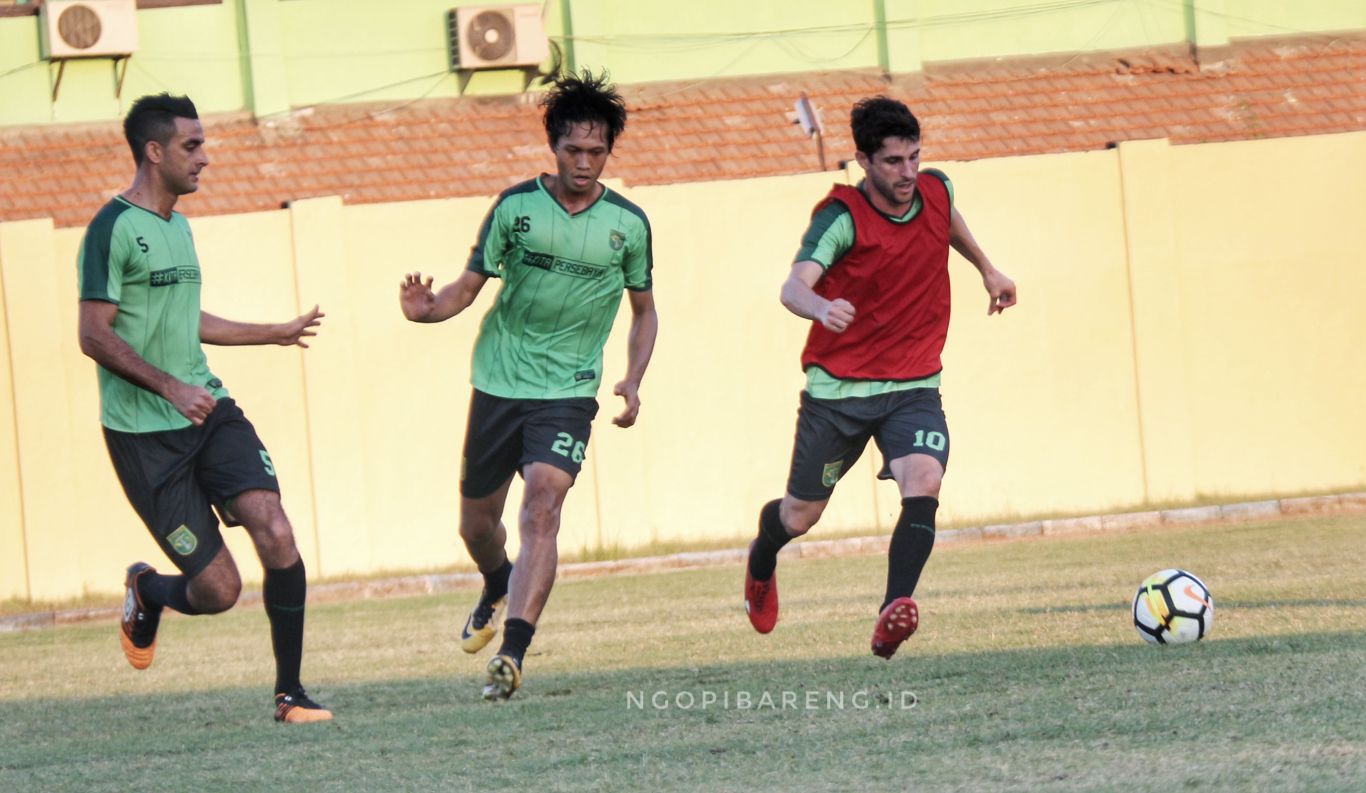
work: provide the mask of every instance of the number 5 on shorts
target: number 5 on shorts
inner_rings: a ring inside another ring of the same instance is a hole
[[[264,470],[269,476],[276,477],[277,475],[269,454],[266,450],[262,449],[259,453],[264,466]]]

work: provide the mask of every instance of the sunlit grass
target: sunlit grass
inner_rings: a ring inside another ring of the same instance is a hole
[[[1341,518],[945,546],[932,558],[920,591],[922,629],[887,663],[868,654],[868,638],[883,586],[883,557],[784,561],[779,568],[782,618],[773,635],[752,632],[741,609],[739,566],[560,582],[527,659],[525,688],[510,702],[492,706],[477,697],[485,659],[460,653],[456,634],[474,593],[318,605],[310,609],[304,682],[339,718],[329,725],[285,729],[270,722],[271,665],[266,620],[258,604],[215,617],[166,619],[154,667],[140,674],[126,667],[110,621],[0,636],[0,790],[479,790],[513,787],[543,790],[1172,790],[1351,790],[1366,776],[1366,684],[1366,569],[1360,562],[1366,518]],[[1210,584],[1218,609],[1212,636],[1193,647],[1146,646],[1129,625],[1128,602],[1143,576],[1170,565],[1189,569]]]

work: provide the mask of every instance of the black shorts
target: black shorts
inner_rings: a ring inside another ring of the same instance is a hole
[[[563,470],[576,478],[582,466],[591,432],[591,424],[600,406],[593,397],[581,397],[558,399],[511,399],[494,396],[475,389],[472,394],[462,460],[460,490],[462,497],[477,499],[492,494],[529,463],[542,462]]]
[[[839,478],[852,468],[863,452],[870,437],[875,440],[884,457],[884,465],[877,478],[891,479],[890,461],[914,453],[926,454],[937,460],[946,470],[949,453],[949,436],[939,391],[933,388],[917,388],[870,397],[857,397],[831,400],[814,398],[803,390],[787,492],[804,501],[824,501],[830,497]]]
[[[250,489],[280,491],[273,463],[251,424],[232,398],[221,398],[202,426],[146,433],[127,433],[104,428],[105,440],[113,465],[128,499],[168,558],[187,576],[194,577],[209,564],[224,544],[213,508],[217,508],[228,526],[240,525],[228,509],[232,498]]]

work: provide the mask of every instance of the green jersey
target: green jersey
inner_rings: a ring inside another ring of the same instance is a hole
[[[833,202],[814,215],[793,262],[814,261],[827,271],[855,245],[854,222],[847,207],[838,202]],[[832,376],[817,366],[807,368],[807,385],[805,390],[813,397],[827,399],[874,396],[886,393],[917,388],[937,388],[940,384],[940,373],[919,380],[903,381],[845,380]],[[883,214],[894,223],[908,223],[920,214],[922,201],[918,190],[907,213],[899,217]],[[941,178],[947,188],[951,207],[953,198],[953,187],[945,175],[933,169],[926,169]]]
[[[218,399],[228,394],[210,370],[199,339],[201,271],[187,220],[175,211],[169,220],[116,196],[91,221],[81,244],[77,263],[80,300],[100,300],[118,305],[112,330],[149,364],[186,383],[206,388]],[[98,377],[101,394],[101,421],[106,428],[123,432],[140,433],[178,429],[192,425],[168,401],[99,366]]]
[[[652,287],[651,231],[643,211],[608,187],[591,207],[570,215],[537,178],[504,190],[485,219],[467,266],[470,271],[505,280],[494,305],[482,322],[473,353],[472,385],[480,391],[504,398],[547,399],[596,396],[602,374],[602,352],[621,301],[622,290],[647,291]]]

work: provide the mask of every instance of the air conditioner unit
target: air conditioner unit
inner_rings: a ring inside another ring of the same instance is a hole
[[[517,68],[537,66],[549,56],[549,47],[542,23],[540,3],[497,6],[471,6],[451,10],[448,15],[453,70],[467,71],[471,70]]]
[[[126,56],[136,51],[138,44],[136,20],[136,0],[46,0],[40,7],[40,26],[43,57],[52,60],[72,58]]]

